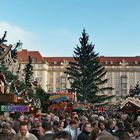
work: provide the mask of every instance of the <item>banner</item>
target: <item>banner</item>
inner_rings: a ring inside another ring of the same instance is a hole
[[[29,106],[25,106],[13,105],[1,105],[1,111],[4,112],[29,112]]]

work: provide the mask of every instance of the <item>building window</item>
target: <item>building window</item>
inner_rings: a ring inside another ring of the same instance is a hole
[[[56,89],[56,92],[60,92],[60,88],[58,86]]]
[[[60,72],[56,72],[56,77],[60,77]]]
[[[53,88],[49,88],[48,91],[49,92],[53,92]]]
[[[57,63],[55,60],[54,62],[55,66]]]
[[[130,77],[134,77],[135,75],[135,73],[134,72],[130,72],[129,75]]]
[[[111,78],[112,78],[112,72],[107,72],[108,77]]]
[[[62,86],[62,91],[66,91],[66,84],[65,84],[60,85]]]
[[[126,75],[122,75],[121,78],[121,95],[124,96],[127,94],[127,76]]]
[[[119,96],[119,91],[116,91],[116,96]]]
[[[56,78],[56,84],[60,84],[61,81],[60,78]]]
[[[42,68],[42,64],[39,64],[37,65],[40,70]]]
[[[126,75],[122,75],[121,78],[121,83],[127,83],[127,76]]]
[[[62,75],[61,78],[61,83],[66,83],[67,78],[66,75]]]
[[[32,58],[32,62],[37,62],[37,58],[33,57]]]
[[[68,65],[70,63],[68,61],[64,59],[63,65]]]
[[[64,78],[61,79],[62,83],[66,83],[66,79]]]
[[[122,90],[121,94],[122,92],[122,96],[124,96],[128,93],[127,92],[126,90]]]
[[[108,78],[108,85],[111,86],[112,86],[112,78]]]
[[[122,83],[124,84],[122,84],[122,89],[126,89],[127,88],[127,84]]]
[[[53,72],[50,72],[50,77],[53,77]]]
[[[108,64],[108,61],[105,61],[105,64]]]
[[[137,79],[140,79],[140,73],[138,71],[136,74]]]
[[[112,90],[108,90],[108,94],[112,94]]]
[[[50,78],[49,81],[50,84],[54,83],[53,82],[53,78]]]

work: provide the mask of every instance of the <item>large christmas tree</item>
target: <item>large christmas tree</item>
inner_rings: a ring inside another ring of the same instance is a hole
[[[105,87],[104,85],[107,81],[107,79],[105,79],[105,75],[106,73],[105,69],[101,64],[99,61],[99,58],[98,53],[95,53],[93,44],[88,42],[89,41],[89,37],[85,31],[85,28],[82,33],[82,38],[81,36],[79,40],[80,42],[80,47],[78,44],[75,48],[74,53],[74,58],[75,62],[70,62],[65,72],[69,76],[68,78],[70,81],[72,90],[76,92],[78,97],[82,96],[84,100],[86,100],[89,102],[94,103],[101,102],[104,100],[108,99],[108,96],[102,95],[99,96],[99,93],[104,93],[103,91],[113,89],[110,87]]]

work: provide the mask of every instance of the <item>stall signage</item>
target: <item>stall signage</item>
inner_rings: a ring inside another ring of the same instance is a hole
[[[29,106],[25,106],[13,105],[1,105],[1,111],[4,112],[29,112]]]

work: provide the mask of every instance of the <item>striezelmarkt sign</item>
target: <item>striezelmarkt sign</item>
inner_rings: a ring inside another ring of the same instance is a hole
[[[15,105],[1,105],[1,111],[4,112],[29,112],[29,106],[25,106]]]

